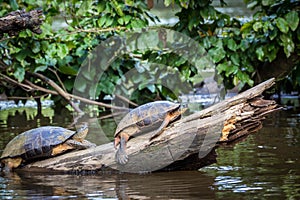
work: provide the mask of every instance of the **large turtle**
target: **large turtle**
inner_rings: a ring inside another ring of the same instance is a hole
[[[140,106],[132,110],[122,119],[118,125],[114,137],[115,137],[114,144],[116,149],[119,144],[119,147],[116,153],[116,161],[120,164],[125,165],[128,161],[128,157],[126,151],[126,144],[128,140],[132,137],[134,137],[146,132],[156,130],[149,139],[151,140],[158,136],[162,133],[164,128],[170,123],[181,117],[181,114],[187,109],[180,109],[180,104],[173,103],[168,101],[157,101],[149,103]]]
[[[53,126],[46,126],[33,129],[24,132],[20,134],[11,140],[6,146],[4,150],[0,159],[2,168],[4,164],[4,170],[9,171],[20,166],[21,163],[25,163],[36,159],[45,158],[57,155],[62,153],[68,150],[75,149],[85,149],[96,145],[84,139],[88,132],[88,127],[89,126],[85,125],[76,131],[72,131],[61,127]]]

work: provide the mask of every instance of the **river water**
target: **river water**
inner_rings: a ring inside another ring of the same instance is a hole
[[[291,109],[278,112],[270,115],[264,122],[264,127],[257,133],[236,144],[217,148],[217,163],[194,171],[161,172],[148,174],[118,174],[84,175],[56,174],[19,172],[8,174],[2,173],[0,177],[0,199],[271,199],[300,199],[300,162],[299,158],[300,146],[300,110],[292,107]],[[49,124],[71,128],[73,119],[72,114],[65,111],[56,114],[51,108],[44,108],[42,115],[37,115],[35,108],[12,108],[7,110],[0,110],[0,147],[2,151],[8,141],[21,132],[35,127]],[[95,121],[93,116],[84,119],[90,122],[91,131],[88,139],[100,144],[111,140],[115,125],[111,119]],[[103,131],[108,133],[106,138],[100,133],[92,131],[96,124],[102,126]]]

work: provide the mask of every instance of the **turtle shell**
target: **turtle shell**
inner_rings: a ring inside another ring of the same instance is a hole
[[[49,126],[41,127],[29,130],[20,134],[11,140],[6,146],[4,150],[0,159],[11,158],[21,156],[25,160],[29,160],[44,157],[48,157],[51,155],[53,147],[60,144],[64,142],[73,136],[76,132],[61,127]]]
[[[172,112],[180,108],[180,104],[172,103],[174,102],[164,101],[154,101],[156,102],[151,102],[140,106],[132,110],[122,119],[118,125],[115,133],[115,137],[121,132],[126,129],[132,126],[137,126],[137,127],[139,131],[134,133],[132,133],[133,135],[132,136],[138,133],[146,131],[150,129],[154,129],[160,125],[163,121],[168,113]]]

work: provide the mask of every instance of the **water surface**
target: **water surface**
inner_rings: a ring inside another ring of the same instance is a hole
[[[9,174],[0,174],[0,193],[2,199],[122,199],[271,199],[300,199],[300,163],[299,159],[300,143],[300,115],[298,109],[293,110],[283,111],[270,115],[264,124],[264,128],[235,145],[220,146],[217,150],[217,163],[198,170],[192,171],[161,172],[149,174],[117,174],[79,175],[20,172]],[[57,114],[50,108],[44,109],[42,115],[37,115],[35,108],[18,109],[0,110],[0,149],[2,150],[8,141],[21,132],[35,127],[49,124],[72,128],[73,117],[71,113]],[[90,122],[91,131],[89,139],[99,144],[111,141],[115,125],[112,119],[95,121],[95,117],[88,117],[83,119]],[[107,136],[103,138],[103,133],[96,132],[96,124],[100,125]]]

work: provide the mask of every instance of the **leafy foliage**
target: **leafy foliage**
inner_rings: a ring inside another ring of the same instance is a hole
[[[252,19],[245,20],[231,17],[220,12],[211,6],[212,1],[196,1],[174,1],[179,5],[185,5],[177,15],[180,21],[175,25],[175,29],[196,38],[205,47],[215,63],[219,72],[224,78],[224,82],[229,89],[239,83],[253,85],[253,75],[257,72],[259,67],[263,66],[267,63],[271,63],[280,56],[279,52],[283,51],[287,58],[296,53],[299,47],[299,40],[298,36],[299,30],[299,18],[298,1],[279,1],[271,0],[267,1],[251,0],[246,1],[249,8],[254,8],[258,9]]]
[[[11,39],[2,39],[0,45],[0,58],[8,67],[0,72],[22,83],[26,78],[35,84],[45,87],[50,87],[40,81],[28,76],[28,72],[38,72],[58,82],[60,77],[64,88],[71,93],[75,77],[80,69],[81,64],[88,54],[101,42],[112,36],[121,34],[135,28],[144,28],[149,26],[149,21],[159,20],[150,13],[144,1],[123,0],[101,1],[88,0],[84,1],[41,0],[7,1],[0,1],[3,8],[0,12],[0,17],[15,9],[29,9],[42,8],[45,14],[45,21],[42,26],[43,33],[39,36],[28,31],[21,32],[19,36]],[[176,5],[180,8],[177,14],[179,21],[171,28],[184,34],[196,40],[206,51],[211,58],[223,80],[227,88],[231,88],[239,84],[253,86],[254,78],[260,68],[268,67],[283,55],[287,58],[298,55],[300,34],[299,21],[299,1],[261,0],[245,0],[249,8],[257,10],[251,19],[241,19],[232,17],[217,10],[212,4],[212,0],[164,0],[165,6]],[[138,102],[148,101],[157,98],[174,98],[174,94],[160,83],[146,84],[148,80],[158,75],[153,72],[158,71],[157,66],[141,67],[140,62],[144,61],[169,66],[180,80],[187,82],[191,85],[198,83],[202,80],[196,67],[171,52],[154,49],[133,52],[115,60],[103,74],[98,84],[91,86],[83,84],[77,87],[78,90],[84,91],[89,94],[96,90],[96,96],[99,100],[103,100],[104,96],[113,93],[115,87],[128,71],[134,68],[149,72],[136,80],[139,85],[138,90],[132,94],[131,99]],[[27,93],[18,87],[2,84],[1,92],[5,91],[9,96],[39,95],[35,92]],[[294,64],[295,70],[291,76],[294,83],[300,85],[298,60]],[[98,73],[87,73],[83,78],[87,80],[93,80]],[[225,2],[221,0],[220,5],[225,6]],[[60,97],[55,99],[60,102]]]
[[[155,20],[148,12],[145,4],[141,1],[136,2],[132,1],[102,1],[98,2],[90,0],[84,1],[66,1],[57,0],[53,1],[7,1],[2,2],[3,7],[8,8],[2,10],[2,16],[15,9],[25,8],[29,10],[41,7],[45,14],[45,21],[42,26],[43,33],[39,35],[34,34],[29,31],[23,31],[17,38],[1,41],[1,59],[6,62],[9,66],[6,70],[7,74],[22,82],[25,78],[26,72],[40,72],[52,79],[58,81],[50,69],[57,71],[61,80],[63,80],[64,87],[70,92],[73,89],[74,79],[77,74],[82,62],[90,51],[102,41],[124,29],[141,28],[148,26],[148,19]],[[112,93],[112,87],[116,82],[117,77],[119,78],[122,73],[129,69],[125,63],[121,65],[115,65],[112,69],[107,71],[99,86],[98,95],[103,95]],[[10,95],[17,95],[18,88],[9,90]],[[63,27],[54,27],[58,24]],[[35,83],[37,80],[31,79]]]

